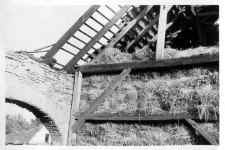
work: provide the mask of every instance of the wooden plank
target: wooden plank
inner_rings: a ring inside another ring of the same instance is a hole
[[[45,58],[49,58],[54,56],[60,49],[74,34],[89,18],[100,6],[101,5],[94,5],[90,7],[84,14],[85,15],[82,15],[74,25],[64,34],[50,50],[45,56],[42,57]]]
[[[133,73],[134,72],[148,71],[172,69],[183,68],[200,66],[209,65],[218,65],[219,63],[219,54],[214,54],[212,55],[204,55],[194,56],[186,58],[169,59],[165,60],[155,60],[144,62],[139,62],[123,63],[111,64],[91,65],[87,65],[77,66],[75,70],[74,71],[78,71],[77,70],[81,71],[84,75],[93,74],[100,74],[117,73],[127,68],[131,68]],[[73,73],[73,71],[74,70],[70,70],[69,73]]]
[[[166,31],[167,27],[166,29],[167,21],[167,10],[168,6],[164,5],[161,5],[160,8],[160,14],[159,18],[158,33],[157,39],[156,52],[156,60],[159,60],[164,59],[164,55],[165,39]]]
[[[196,22],[197,29],[199,38],[199,43],[202,47],[204,45],[203,42],[203,35],[202,30],[199,19],[197,19]]]
[[[75,133],[76,133],[83,124],[84,123],[86,118],[88,117],[100,106],[107,96],[111,94],[114,90],[120,83],[131,71],[131,69],[125,69],[120,75],[116,77],[116,78],[107,88],[91,105],[84,113],[76,122],[73,126],[72,129],[74,134]]]
[[[79,110],[80,97],[81,91],[82,77],[82,73],[80,72],[76,72],[75,75],[75,79],[74,88],[72,104],[71,108],[70,117],[68,132],[67,145],[71,146],[72,144],[72,139],[74,139],[75,141],[76,136],[77,135],[72,132],[72,127],[75,122],[75,115]]]
[[[89,41],[87,45],[85,45],[83,49],[77,53],[77,55],[70,60],[66,65],[66,67],[73,66],[81,59],[79,58],[82,58],[84,54],[86,54],[92,47],[94,45],[98,42],[98,40],[102,38],[104,35],[120,18],[131,6],[129,5],[124,6],[110,21],[98,32],[99,33],[95,35],[91,41]]]
[[[151,5],[147,6],[138,14],[139,15],[135,17],[122,31],[113,39],[111,41],[96,57],[94,58],[96,59],[107,49],[110,47],[112,47],[123,37],[125,37],[123,36],[127,34],[126,33],[136,25],[147,12],[148,14],[149,10],[154,6],[149,6]]]
[[[218,122],[218,120],[214,118],[201,118],[201,120],[198,116],[194,116],[187,113],[174,114],[170,114],[166,113],[162,114],[145,115],[141,115],[129,113],[124,114],[118,113],[112,113],[114,114],[108,113],[97,113],[95,114],[91,114],[88,118],[87,116],[86,121],[120,121],[124,122],[129,121],[165,121],[182,120],[191,119],[201,121],[214,122]],[[76,114],[75,119],[79,119],[82,114],[81,112],[80,114]]]
[[[135,40],[133,40],[127,45],[126,50],[127,51],[135,44],[150,30],[158,21],[159,17],[159,15],[157,15],[143,30],[133,39]],[[173,7],[171,6],[169,6],[167,10],[168,11]]]
[[[194,121],[190,119],[186,119],[186,120],[197,132],[201,134],[203,138],[207,140],[211,145],[219,145],[216,140],[212,138],[210,134],[203,129]]]
[[[200,13],[196,15],[199,17],[203,17],[208,16],[206,17],[210,16],[219,15],[219,12],[208,12],[204,13]]]
[[[43,47],[40,48],[35,50],[31,50],[34,52],[39,51],[46,48],[50,47],[55,45],[56,44],[53,44]]]
[[[178,12],[170,21],[166,26],[166,30],[170,28],[179,17],[181,14],[182,16],[182,14],[184,10],[182,10]],[[150,48],[148,47],[157,41],[158,34],[157,34],[155,35],[154,36],[148,43],[149,44],[145,44],[147,45],[142,48],[143,49],[145,49]],[[178,28],[181,29],[180,27],[184,28],[182,27],[186,26],[185,22],[186,23],[191,20],[190,19],[189,17],[183,24],[183,25]],[[173,41],[171,40],[175,38],[171,38],[168,40]]]

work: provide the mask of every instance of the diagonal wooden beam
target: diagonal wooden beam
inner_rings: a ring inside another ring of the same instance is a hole
[[[119,84],[131,71],[131,69],[127,69],[123,70],[121,74],[118,76],[117,77],[107,88],[93,103],[83,114],[76,122],[73,126],[72,129],[74,134],[75,133],[76,133],[83,124],[84,123],[86,118],[90,116],[102,103],[108,95],[110,95]]]
[[[71,59],[66,65],[66,67],[68,67],[76,65],[76,64],[83,56],[84,55],[99,41],[97,40],[100,40],[109,29],[119,20],[122,16],[131,6],[132,5],[125,5],[109,22],[94,36],[91,41],[88,42],[81,51],[78,52],[76,56]]]
[[[94,5],[92,6],[86,11],[84,15],[80,17],[76,23],[63,35],[57,42],[49,51],[45,56],[42,57],[45,58],[49,58],[54,56],[60,49],[74,34],[90,17],[100,6],[101,5]]]
[[[110,47],[113,47],[123,36],[124,38],[124,35],[138,23],[144,15],[145,15],[150,11],[153,6],[152,5],[148,5],[150,6],[147,6],[140,12],[138,16],[135,17],[124,29],[113,39],[112,40],[97,56],[94,58],[96,59],[107,49]]]
[[[150,30],[158,21],[159,19],[159,13],[144,29],[133,39],[135,40],[133,40],[127,45],[126,50],[127,51],[135,44]],[[171,6],[169,6],[167,10],[167,12],[173,7]]]
[[[190,119],[186,119],[186,120],[197,132],[201,134],[203,138],[207,140],[211,145],[218,145],[217,141],[212,138],[210,134],[203,129],[194,121]]]

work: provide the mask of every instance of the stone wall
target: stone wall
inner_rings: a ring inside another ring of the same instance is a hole
[[[6,58],[5,62],[6,66],[5,70],[6,88],[5,86],[6,94],[6,102],[11,102],[17,104],[22,107],[26,108],[30,111],[33,112],[36,117],[40,118],[43,123],[49,131],[52,137],[52,142],[59,142],[64,145],[66,144],[70,115],[70,111],[72,99],[73,86],[74,82],[74,76],[63,71],[58,71],[51,68],[47,65],[43,63],[41,59],[34,58],[30,55],[25,53],[16,52],[7,50],[5,57]]]

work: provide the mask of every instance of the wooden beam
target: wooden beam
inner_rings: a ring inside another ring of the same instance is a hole
[[[183,11],[183,10],[179,12],[170,20],[170,21],[166,26],[166,30],[170,28],[179,17],[182,13]],[[158,34],[154,35],[154,36],[148,43],[145,47],[145,49],[149,48],[149,46],[156,42],[158,37]],[[187,25],[185,24],[184,23],[187,23],[185,22],[189,21],[190,18],[188,19],[184,22],[182,26],[180,27],[183,27]],[[170,40],[174,39],[172,38],[168,39]]]
[[[83,49],[76,54],[76,56],[71,59],[66,65],[66,67],[73,66],[84,56],[82,55],[85,55],[93,46],[94,45],[99,41],[97,40],[100,40],[104,35],[120,18],[131,6],[129,5],[124,6],[110,21],[98,32],[99,33],[95,35],[91,41],[89,41],[87,45],[85,45]]]
[[[73,126],[72,129],[74,134],[75,133],[76,133],[83,124],[84,123],[86,118],[90,116],[95,110],[96,112],[96,110],[102,103],[108,95],[110,95],[123,79],[130,73],[131,69],[124,69],[122,73],[118,76],[116,78],[107,88],[91,105],[84,113],[76,122]]]
[[[159,17],[159,15],[157,15],[144,29],[140,32],[139,33],[134,39],[135,40],[133,40],[127,45],[126,50],[127,51],[135,44],[150,30],[158,21]],[[169,6],[167,10],[169,11],[172,7],[173,6]]]
[[[166,121],[181,120],[192,119],[200,121],[214,122],[218,122],[218,120],[214,118],[201,118],[201,120],[198,116],[194,116],[187,113],[173,114],[161,114],[145,115],[132,114],[126,113],[127,114],[116,113],[110,114],[112,113],[98,113],[94,114],[91,114],[88,118],[87,116],[86,121],[120,121],[124,122],[129,121]],[[75,119],[79,119],[82,114],[82,113],[80,114],[76,114]]]
[[[147,6],[138,14],[139,15],[135,17],[122,31],[113,39],[111,41],[96,57],[94,58],[96,59],[107,49],[110,47],[113,47],[123,36],[124,38],[124,35],[138,23],[144,15],[146,15],[153,6]]]
[[[199,43],[202,47],[204,44],[203,39],[203,35],[201,25],[199,20],[197,17],[196,24],[199,38]]]
[[[94,5],[92,6],[86,11],[84,15],[82,15],[74,25],[64,34],[50,50],[45,56],[42,57],[45,58],[49,58],[54,56],[60,49],[74,34],[89,18],[100,6],[101,5]]]
[[[194,121],[190,119],[186,119],[186,120],[197,132],[201,134],[203,138],[207,140],[211,145],[218,145],[217,141],[212,138],[210,134],[203,129]]]
[[[164,59],[164,54],[165,40],[167,21],[167,7],[169,7],[165,5],[161,5],[160,8],[159,24],[158,31],[156,50],[156,60],[159,60]]]
[[[182,32],[183,28],[187,26],[187,24],[191,19],[192,21],[192,17],[190,17],[186,20],[184,21],[186,22],[182,22],[184,23],[180,26],[179,27],[177,30],[178,31],[176,31],[171,35],[180,34],[178,33]],[[167,41],[169,42],[173,41],[175,38],[171,38]]]
[[[194,56],[186,58],[169,59],[165,60],[155,60],[144,62],[138,62],[124,63],[110,64],[92,65],[88,65],[78,66],[73,70],[68,71],[68,73],[73,73],[77,71],[81,71],[84,75],[93,74],[100,74],[117,73],[127,68],[131,68],[132,69],[132,73],[135,72],[148,71],[172,69],[184,68],[200,66],[209,65],[218,65],[219,63],[219,54],[214,54],[212,55],[204,55]]]
[[[76,136],[77,135],[72,132],[72,127],[75,122],[75,115],[79,110],[80,97],[81,91],[82,77],[82,73],[80,72],[76,72],[75,75],[75,80],[74,87],[73,98],[71,107],[70,118],[68,132],[67,145],[71,146],[72,144],[72,139],[74,139],[75,141]]]
[[[204,17],[206,16],[209,17],[207,16],[219,15],[219,12],[208,12],[204,13],[200,13],[196,16],[200,17]]]

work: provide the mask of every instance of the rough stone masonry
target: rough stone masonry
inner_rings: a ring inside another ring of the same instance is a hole
[[[66,145],[68,130],[70,116],[70,112],[72,100],[73,87],[74,81],[74,76],[63,71],[58,71],[51,68],[42,61],[41,59],[35,58],[28,54],[12,51],[6,50],[5,61],[6,62],[5,75],[6,82],[5,83],[6,98],[6,102],[16,104],[21,107],[25,108],[32,112],[35,116],[41,120],[41,121],[49,131],[52,137],[53,144]]]

